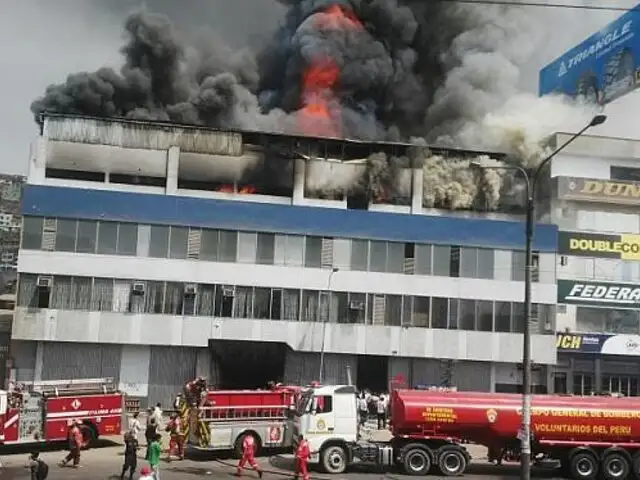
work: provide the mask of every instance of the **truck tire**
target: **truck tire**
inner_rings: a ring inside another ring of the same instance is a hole
[[[613,452],[606,455],[602,461],[602,474],[605,480],[623,480],[629,477],[631,472],[631,466],[627,457],[623,454],[619,452]]]
[[[579,452],[571,457],[570,464],[570,469],[571,475],[574,480],[593,480],[597,478],[599,469],[598,461],[592,453],[588,452]]]
[[[334,474],[341,474],[346,471],[348,462],[347,453],[344,447],[340,445],[330,445],[322,449],[320,459],[321,467],[325,473]]]
[[[467,467],[468,463],[466,452],[461,447],[454,445],[446,446],[439,449],[436,454],[438,468],[443,475],[449,477],[463,475]]]
[[[415,444],[413,445],[409,445],[404,449],[403,460],[403,468],[406,475],[419,476],[427,475],[431,469],[432,465],[432,457],[429,451],[424,446]]]

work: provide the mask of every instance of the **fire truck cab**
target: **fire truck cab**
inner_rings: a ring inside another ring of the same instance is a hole
[[[113,378],[97,378],[93,379],[67,380],[35,382],[27,385],[19,385],[9,391],[0,391],[0,444],[8,444],[61,441],[67,438],[68,429],[74,420],[80,421],[83,425],[82,429],[86,444],[102,435],[120,434],[123,418],[124,394],[117,391]]]

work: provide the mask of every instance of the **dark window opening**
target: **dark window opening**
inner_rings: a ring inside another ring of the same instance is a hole
[[[640,168],[636,168],[617,166],[610,166],[610,176],[611,180],[630,181],[636,182],[640,182]]]
[[[368,210],[369,201],[366,195],[362,194],[358,194],[354,195],[349,195],[346,197],[347,203],[347,209],[356,210]]]
[[[451,246],[450,253],[450,266],[449,277],[459,277],[460,271],[460,246]]]
[[[166,178],[139,175],[135,175],[121,174],[111,173],[109,177],[109,183],[120,184],[144,186],[159,187],[166,187]]]
[[[98,182],[105,183],[105,173],[101,172],[93,172],[69,170],[46,168],[44,177],[49,178],[71,180],[87,181],[92,182]]]

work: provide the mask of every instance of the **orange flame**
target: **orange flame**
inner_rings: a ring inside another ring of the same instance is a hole
[[[257,190],[254,186],[250,185],[246,185],[238,189],[238,193],[243,194],[254,194],[258,191]]]
[[[334,112],[331,116],[330,105],[337,105],[333,89],[338,82],[340,73],[339,69],[334,60],[328,57],[319,57],[312,62],[302,75],[302,95],[301,102],[304,106],[299,113],[299,130],[304,133],[317,136],[339,137],[340,133],[335,116],[340,112]],[[362,30],[363,26],[352,11],[339,5],[332,5],[315,16],[314,27],[319,30]]]
[[[216,191],[224,193],[234,193],[234,186],[230,184],[226,184],[219,187],[218,187]]]
[[[250,194],[254,194],[257,193],[257,188],[252,185],[247,185],[237,188],[232,184],[226,184],[219,186],[216,190],[217,192],[226,193]]]

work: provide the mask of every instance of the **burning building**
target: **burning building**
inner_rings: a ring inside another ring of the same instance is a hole
[[[325,381],[346,382],[347,366],[357,384],[383,391],[389,379],[400,374],[414,384],[438,384],[442,359],[454,361],[453,382],[461,389],[492,390],[505,383],[517,384],[523,310],[521,294],[522,223],[501,212],[486,212],[494,191],[479,178],[475,201],[458,195],[455,185],[475,179],[443,173],[439,165],[449,162],[462,165],[487,154],[397,143],[378,143],[241,131],[228,131],[148,121],[44,115],[40,135],[33,144],[23,202],[24,226],[20,253],[18,299],[13,330],[12,356],[17,380],[115,376],[130,395],[168,402],[185,380],[198,373],[221,387],[257,387],[272,379],[302,384],[318,377],[320,351],[325,348]],[[555,356],[554,325],[556,232],[553,226],[538,225],[535,248],[540,270],[534,290],[533,350],[536,364],[553,364]],[[481,198],[484,211],[456,215],[450,208],[466,208]],[[535,383],[544,384],[544,369]]]

